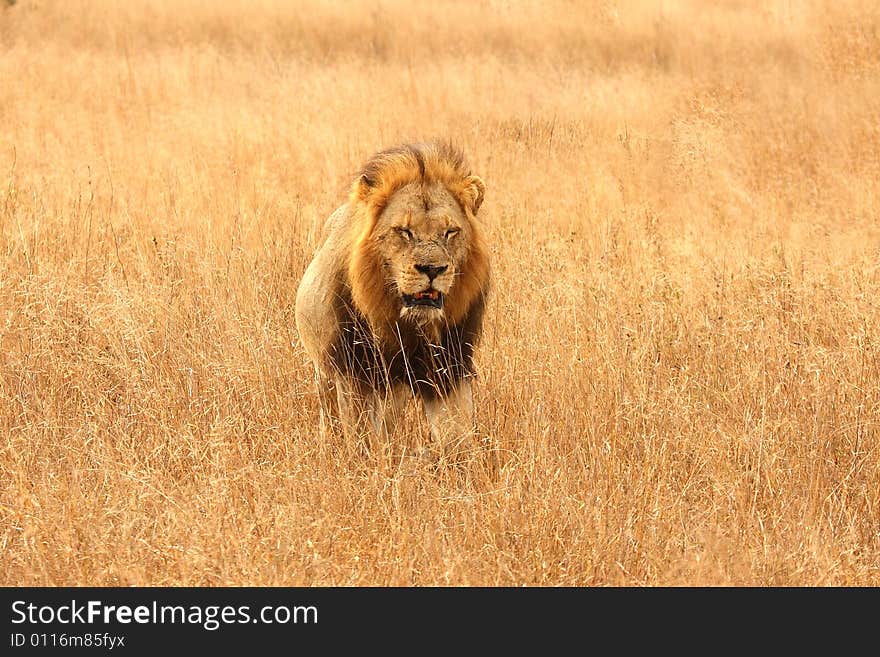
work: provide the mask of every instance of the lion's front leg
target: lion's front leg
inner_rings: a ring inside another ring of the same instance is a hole
[[[392,388],[379,390],[371,390],[365,400],[365,406],[366,418],[373,435],[386,443],[393,435],[397,425],[402,416],[409,393],[408,389],[403,386],[396,386]]]
[[[344,431],[348,438],[356,440],[365,447],[376,449],[392,435],[405,406],[408,390],[402,387],[386,390],[374,390],[351,382],[340,376],[336,380],[337,405]]]
[[[475,428],[473,394],[469,380],[462,380],[449,394],[432,397],[423,397],[423,406],[433,439],[445,458],[458,458],[474,447]]]
[[[320,421],[320,428],[321,436],[326,440],[334,436],[343,435],[343,430],[340,419],[335,378],[326,375],[316,365],[315,370],[315,379],[319,397]]]

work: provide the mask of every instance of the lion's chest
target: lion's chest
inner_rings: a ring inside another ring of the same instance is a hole
[[[331,351],[334,368],[342,374],[364,386],[376,390],[402,385],[407,387],[420,396],[429,397],[447,393],[462,379],[473,375],[473,345],[458,327],[450,327],[441,332],[437,341],[429,342],[422,336],[415,334],[410,327],[395,326],[394,334],[399,337],[397,342],[384,341],[375,336],[363,320],[354,319],[341,322],[336,343]]]

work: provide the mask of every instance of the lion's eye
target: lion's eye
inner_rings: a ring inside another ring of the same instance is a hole
[[[404,228],[400,227],[395,230],[405,239],[408,240],[412,240],[413,236],[411,230]]]
[[[447,240],[449,240],[460,232],[460,229],[456,228],[452,228],[448,230],[447,229],[445,236]]]

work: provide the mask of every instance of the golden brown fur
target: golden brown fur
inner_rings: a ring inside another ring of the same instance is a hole
[[[435,435],[443,439],[443,426],[451,425],[453,433],[464,434],[473,417],[469,378],[473,377],[473,349],[480,337],[484,300],[489,286],[489,258],[476,215],[481,206],[485,189],[482,181],[470,171],[461,151],[447,143],[403,145],[376,154],[363,166],[354,183],[348,201],[328,219],[325,240],[303,277],[297,297],[297,323],[302,343],[315,365],[322,401],[322,422],[344,430],[368,417],[378,432],[388,431],[404,391],[421,398]],[[460,415],[459,421],[448,422],[451,415]]]
[[[405,185],[419,182],[424,185],[440,182],[458,199],[471,222],[475,222],[475,214],[483,201],[484,187],[480,179],[470,174],[461,152],[448,144],[404,146],[377,153],[367,163],[352,187],[349,206],[357,208],[358,221],[353,222],[353,243],[348,272],[356,305],[366,318],[378,324],[395,315],[380,279],[381,273],[378,259],[369,237],[378,217],[394,193]],[[489,274],[488,254],[481,234],[475,223],[468,266],[461,274],[456,295],[450,297],[446,312],[450,323],[457,323],[488,284]]]

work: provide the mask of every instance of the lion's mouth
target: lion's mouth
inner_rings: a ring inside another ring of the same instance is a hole
[[[443,305],[443,294],[435,289],[428,289],[411,295],[407,294],[402,294],[403,303],[404,307],[425,306],[442,309]]]

